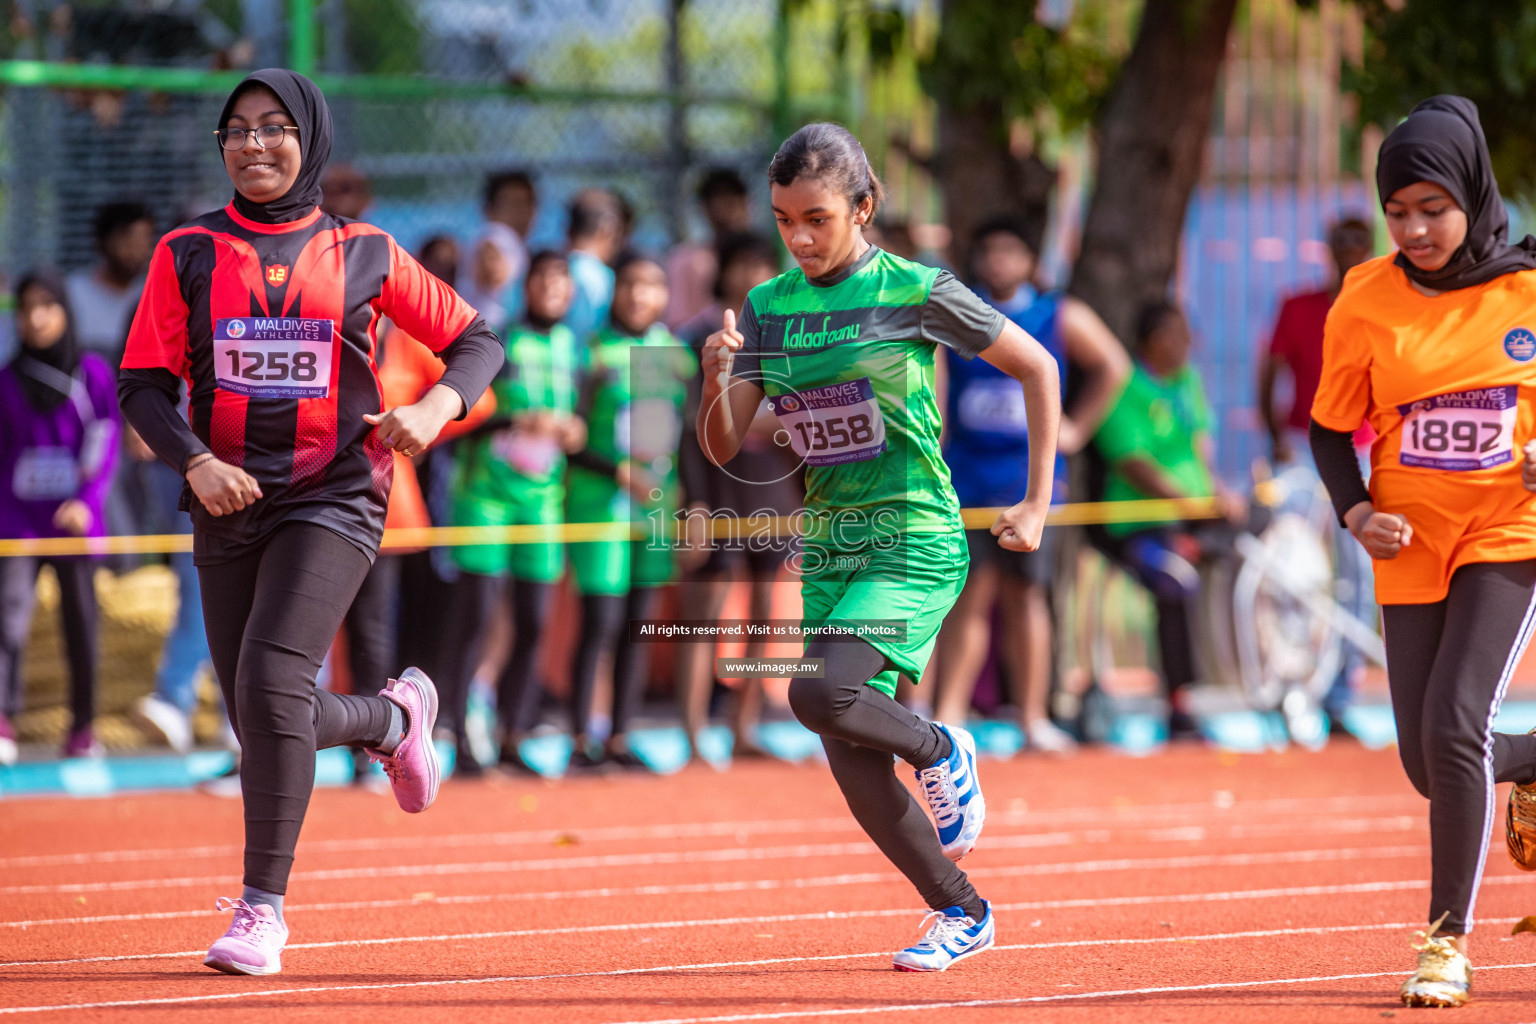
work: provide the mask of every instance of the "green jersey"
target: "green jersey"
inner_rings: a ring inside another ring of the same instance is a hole
[[[583,354],[580,408],[587,425],[586,462],[613,467],[627,459],[650,474],[665,491],[674,482],[687,378],[698,369],[690,353],[659,323],[637,338],[610,326],[593,336]],[[603,494],[621,497],[611,476],[577,465],[571,471],[573,518],[592,522],[593,516],[577,516],[575,512],[592,513],[600,520],[609,517],[590,501]]]
[[[545,412],[566,416],[573,414],[576,398],[577,347],[574,334],[567,327],[557,324],[545,333],[524,325],[512,330],[505,343],[507,360],[492,386],[498,418]],[[477,437],[461,447],[458,488],[477,494],[503,494],[533,490],[560,490],[565,468],[564,454],[554,439],[532,437],[509,426]]]
[[[1131,457],[1141,457],[1158,466],[1189,497],[1204,497],[1214,494],[1214,484],[1200,449],[1202,437],[1211,433],[1212,418],[1198,373],[1188,365],[1166,380],[1153,376],[1138,361],[1113,409],[1096,432],[1095,443],[1110,466],[1105,482],[1104,501],[1134,500],[1147,497],[1118,469],[1118,464]],[[1120,536],[1155,525],[1148,523],[1112,523],[1105,528],[1111,535]]]
[[[941,419],[934,389],[935,345],[944,345],[969,359],[990,345],[1005,327],[1005,318],[946,271],[907,261],[872,246],[853,265],[829,279],[808,279],[798,267],[757,287],[750,294],[739,327],[745,342],[734,358],[732,375],[759,384],[794,449],[806,466],[806,510],[815,516],[806,539],[835,547],[861,547],[867,542],[906,533],[952,532],[962,529],[959,508],[939,446]]]

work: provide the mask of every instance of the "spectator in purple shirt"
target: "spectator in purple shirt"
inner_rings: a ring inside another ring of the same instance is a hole
[[[17,354],[0,372],[0,538],[49,538],[105,535],[104,503],[118,449],[119,419],[112,368],[102,357],[79,349],[63,280],[50,272],[34,272],[21,278],[16,289]],[[97,607],[93,584],[93,560],[86,557],[0,557],[0,758],[15,758],[15,737],[10,721],[21,709],[21,658],[27,641],[38,573],[44,564],[52,566],[59,581],[61,610],[71,679],[72,723],[64,749],[65,756],[96,756],[101,752],[91,730],[94,713]]]

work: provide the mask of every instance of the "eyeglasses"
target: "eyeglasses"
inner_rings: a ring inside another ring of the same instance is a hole
[[[229,151],[239,151],[245,147],[248,135],[254,135],[259,147],[264,150],[276,149],[282,145],[288,130],[299,131],[298,126],[269,124],[260,126],[253,130],[239,127],[216,129],[215,133],[218,137],[222,149]]]

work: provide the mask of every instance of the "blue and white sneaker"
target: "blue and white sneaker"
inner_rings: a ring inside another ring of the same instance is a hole
[[[995,939],[994,918],[989,904],[983,901],[986,911],[980,923],[965,914],[961,907],[953,906],[941,911],[933,911],[924,921],[925,926],[931,925],[920,942],[895,954],[892,968],[903,971],[920,972],[942,971],[957,961],[990,948]]]
[[[984,825],[985,803],[979,784],[974,738],[962,727],[939,724],[952,741],[952,751],[947,759],[915,773],[934,818],[944,854],[953,861],[959,861],[974,848]]]

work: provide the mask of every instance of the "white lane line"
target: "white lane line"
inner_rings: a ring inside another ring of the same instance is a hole
[[[584,842],[690,838],[745,834],[776,834],[791,830],[848,832],[858,830],[851,818],[845,815],[826,818],[685,823],[646,826],[578,827],[466,834],[300,841],[299,855],[317,852],[354,852],[487,846],[545,845],[573,835]],[[1358,810],[1381,811],[1386,803],[1396,802],[1418,808],[1422,801],[1399,794],[1376,796],[1353,795],[1322,799],[1278,798],[1239,801],[1223,806],[1207,802],[1136,806],[1121,804],[1040,811],[990,810],[989,825],[1026,826],[1080,824],[1119,824],[1114,818],[1189,820],[1191,816],[1205,814],[1229,819],[1235,816],[1258,818],[1293,812],[1307,817],[1333,815]],[[160,860],[186,860],[239,856],[243,849],[235,844],[0,857],[0,868],[12,868]],[[1269,826],[1283,828],[1280,822]]]
[[[393,900],[351,900],[338,903],[291,904],[288,913],[317,913],[344,910],[385,910],[399,907],[486,903],[537,903],[541,901],[602,900],[639,897],[679,897],[683,895],[718,895],[730,892],[768,892],[781,889],[817,889],[834,886],[864,886],[903,880],[896,872],[861,872],[804,878],[757,878],[753,880],[671,884],[667,886],[634,886],[461,895]],[[222,917],[222,910],[165,910],[152,913],[113,913],[77,918],[44,918],[28,921],[4,921],[0,926],[24,929],[52,924],[108,924],[126,921],[165,921],[180,918]],[[1193,900],[1227,900],[1246,896],[1219,894],[1162,895],[1158,897],[1108,897],[1083,900],[1051,900],[1028,904],[1031,909],[1068,909],[1072,907],[1127,906],[1131,903],[1186,903]],[[1429,847],[1411,846],[1403,847],[1367,847],[1362,851],[1295,851],[1260,856],[1269,864],[1287,858],[1298,864],[1310,859],[1335,860],[1360,855],[1375,857],[1424,857]],[[1260,895],[1319,895],[1334,892],[1384,892],[1394,889],[1423,889],[1428,881],[1394,881],[1351,886],[1310,886],[1249,891]],[[973,878],[1008,877],[1026,872],[1014,867],[975,867],[967,872]],[[1520,883],[1526,878],[1499,877],[1484,879],[1485,886]],[[1119,861],[1129,870],[1158,865],[1158,861]],[[1083,861],[1051,865],[1060,871],[1083,868]]]
[[[620,1022],[616,1024],[725,1024],[729,1022],[845,1016],[929,1011],[937,1009],[995,1007],[1140,996],[1150,996],[1286,985],[1402,976],[1403,970],[1201,984],[1197,985],[1170,986],[1006,998],[923,1003],[889,1006],[708,1016],[704,1017],[654,1019]],[[1479,970],[1519,969],[1536,967],[1536,962],[1479,966]]]
[[[903,876],[894,872],[867,872],[820,877],[621,887],[606,887],[575,890],[440,896],[418,899],[354,901],[314,904],[293,904],[285,906],[285,912],[324,912],[399,908],[408,906],[441,904],[446,905],[498,902],[561,901],[595,898],[630,898],[640,896],[678,896],[868,884],[901,880]],[[103,915],[81,918],[63,918],[4,923],[9,927],[103,923],[195,917],[221,916],[226,913],[210,909],[137,914]]]
[[[469,941],[564,935],[651,931],[709,927],[861,919],[901,916],[917,916],[921,911],[907,907],[895,909],[860,910],[682,920],[672,920],[428,935],[336,940],[288,944],[284,950],[366,947],[380,945]],[[60,959],[0,962],[0,968],[34,967],[202,956],[205,950],[197,950]],[[1201,939],[1332,932],[1408,926],[1409,925],[1374,925],[1340,926],[1186,937]],[[1028,949],[1115,944],[1139,944],[1173,940],[1160,938],[1140,940],[1092,940],[1012,946],[999,948]],[[999,913],[1033,908],[1029,903],[1009,904],[999,903],[994,906]]]
[[[7,1014],[183,1004],[266,998],[289,995],[414,989],[627,976],[683,971],[851,960],[891,956],[889,950],[870,953],[760,959],[756,960],[672,965],[589,972],[527,976],[514,975],[407,982],[377,983],[242,991],[185,996],[56,1005],[0,1007],[0,1014]],[[627,1022],[625,1024],[702,1024],[715,1021],[916,1010],[934,1008],[1045,1002],[1228,989],[1259,986],[1400,976],[1403,970],[1394,971],[1182,986],[1047,995],[1012,999],[920,1004],[904,1007],[873,1007],[850,1010],[802,1011],[791,1013]],[[1480,965],[1482,971],[1536,967],[1536,963]]]
[[[642,867],[663,864],[736,863],[740,861],[783,860],[864,855],[877,852],[873,842],[854,843],[826,843],[791,846],[739,846],[711,851],[666,851],[653,854],[602,854],[585,857],[554,857],[441,864],[394,864],[387,866],[301,870],[290,875],[293,881],[339,881],[363,878],[419,878],[458,875],[514,874],[531,870],[585,870],[597,867]],[[67,883],[0,886],[0,895],[71,895],[89,892],[129,892],[140,889],[181,889],[228,884],[233,875],[209,875],[199,878],[138,878],[121,881],[71,881]],[[985,849],[1036,849],[1080,843],[1106,843],[1112,836],[1106,832],[1046,832],[1032,835],[1004,835],[989,839]],[[1116,868],[1078,866],[1076,870],[1125,870],[1118,863],[1173,867],[1252,864],[1287,854],[1228,854],[1241,860],[1212,860],[1208,857],[1173,858],[1166,864],[1143,861],[1087,861],[1087,864],[1117,864]],[[1014,874],[1059,874],[1064,868],[1055,864],[1033,864],[1014,869]],[[1384,847],[1384,857],[1395,857],[1403,847]],[[1369,847],[1355,855],[1371,855]],[[1190,841],[1182,835],[1169,841]],[[1319,858],[1327,859],[1327,851],[1320,851]]]
[[[1409,831],[1423,824],[1417,818],[1403,816],[1386,818],[1348,818],[1301,830],[1277,822],[1266,826],[1239,826],[1213,831],[1196,826],[1180,826],[1149,832],[1142,839],[1148,843],[1197,843],[1201,841],[1283,834],[1292,839],[1317,835],[1355,834]],[[91,917],[57,918],[33,918],[21,921],[0,921],[0,928],[17,927],[24,929],[52,924],[102,924],[114,921],[165,921],[177,918],[212,917],[216,910],[167,910],[151,913],[108,913]],[[610,895],[669,895],[675,892],[728,892],[732,889],[687,886],[678,889],[662,886],[639,886],[632,889],[582,889],[564,896],[569,898],[603,897]],[[413,906],[422,900],[356,900],[343,903],[306,904],[288,909],[331,910],[355,910]],[[525,894],[488,894],[483,897],[440,897],[437,903],[473,903],[484,900],[524,900]],[[1111,831],[1084,832],[1078,838],[1085,843],[1106,843],[1115,839]],[[822,883],[827,884],[852,884],[896,878],[892,874],[864,875],[837,875],[833,878],[852,878],[853,883]],[[1058,840],[1037,841],[1037,846],[1058,846]],[[1394,855],[1395,847],[1381,847],[1382,855]],[[1265,854],[1264,858],[1296,854]],[[135,883],[114,883],[120,886],[135,886]]]

